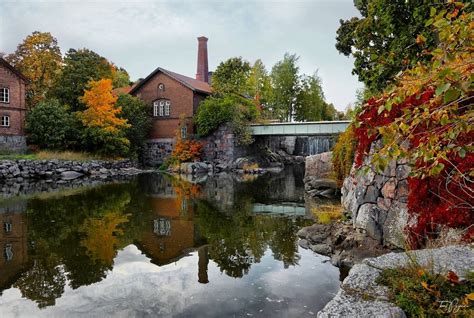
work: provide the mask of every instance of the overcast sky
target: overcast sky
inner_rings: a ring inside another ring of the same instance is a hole
[[[60,1],[42,0],[1,0],[0,5],[0,51],[11,53],[22,40],[33,31],[49,32],[57,38],[63,54],[70,48],[89,48],[129,71],[132,80],[146,76],[158,66],[189,76],[194,77],[196,72],[197,46],[197,37],[203,35],[208,37],[209,67],[212,71],[221,61],[234,56],[241,56],[253,63],[259,57],[269,70],[286,52],[295,53],[300,57],[299,63],[302,73],[311,74],[317,70],[322,80],[326,99],[341,110],[355,100],[355,91],[363,85],[351,73],[354,60],[339,54],[335,47],[335,38],[340,19],[346,19],[358,14],[351,0],[337,0],[239,1],[217,0],[192,1],[110,0],[87,1],[65,0]]]

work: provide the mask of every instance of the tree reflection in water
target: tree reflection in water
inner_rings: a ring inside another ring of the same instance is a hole
[[[28,262],[13,286],[18,288],[23,296],[36,302],[40,308],[53,305],[64,292],[66,283],[74,289],[101,281],[113,267],[113,263],[118,250],[130,244],[136,245],[157,264],[165,264],[179,259],[190,248],[197,248],[199,257],[197,272],[199,282],[205,284],[209,282],[207,271],[209,260],[215,262],[222,272],[231,277],[239,278],[247,274],[254,263],[259,263],[266,251],[270,250],[276,260],[281,261],[284,268],[298,264],[299,258],[296,231],[308,221],[294,217],[274,217],[252,214],[252,205],[264,195],[255,188],[266,189],[271,191],[272,187],[259,187],[255,182],[267,182],[260,180],[244,184],[237,183],[227,176],[220,191],[219,182],[211,179],[206,184],[198,185],[181,180],[172,180],[161,175],[140,176],[131,182],[107,185],[44,198],[31,198],[27,200],[26,215],[28,242]],[[154,232],[154,223],[160,216],[170,219],[169,235],[162,236]],[[163,258],[168,247],[170,259],[153,260],[154,256]],[[229,201],[222,205],[214,199],[226,197]],[[174,239],[184,235],[191,235],[187,240]],[[186,229],[186,233],[176,233],[179,228]]]

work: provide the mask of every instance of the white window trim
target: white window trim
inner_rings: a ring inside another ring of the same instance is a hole
[[[165,116],[170,116],[170,105],[171,105],[170,101],[165,101],[164,117]]]
[[[162,99],[159,103],[159,116],[162,117],[163,117],[164,113],[164,105],[165,103]]]
[[[3,94],[3,98],[4,99],[0,100],[1,103],[10,103],[10,91],[8,87],[3,87],[1,88],[0,89],[2,90]]]
[[[187,137],[187,128],[188,127],[185,126],[181,127],[181,137],[182,139],[186,139]]]
[[[4,116],[1,116],[0,121],[0,126],[3,127],[10,127],[10,116],[6,115],[2,115]]]
[[[153,103],[153,116],[156,117],[168,117],[170,116],[171,108],[171,103],[169,100],[165,100],[161,99],[154,102]]]
[[[156,117],[158,116],[158,101],[155,101],[153,104],[153,116]]]

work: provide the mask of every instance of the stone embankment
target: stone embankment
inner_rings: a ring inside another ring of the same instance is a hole
[[[383,172],[376,172],[375,168],[370,164],[373,155],[380,146],[377,142],[373,143],[369,154],[364,160],[364,166],[358,169],[365,169],[366,173],[358,173],[356,168],[353,167],[349,177],[345,178],[342,190],[342,205],[346,212],[351,216],[354,228],[358,229],[365,232],[370,236],[385,245],[391,245],[403,248],[405,241],[404,229],[408,222],[408,211],[407,204],[409,188],[407,179],[410,173],[410,168],[405,159],[400,159],[396,161],[391,161]]]
[[[474,251],[472,246],[466,245],[450,246],[437,249],[428,249],[399,253],[391,253],[375,258],[367,258],[360,264],[355,265],[344,280],[338,293],[318,314],[319,318],[340,317],[357,317],[402,318],[407,317],[402,309],[390,302],[388,288],[377,284],[376,280],[384,269],[405,267],[413,264],[414,259],[419,266],[432,270],[436,273],[444,275],[449,271],[453,271],[462,278],[471,270],[474,263]]]
[[[99,160],[87,161],[47,160],[0,160],[0,189],[2,194],[8,196],[32,192],[51,188],[63,184],[74,184],[81,185],[94,184],[101,181],[135,175],[146,171],[137,168],[137,163],[128,160],[106,161]]]

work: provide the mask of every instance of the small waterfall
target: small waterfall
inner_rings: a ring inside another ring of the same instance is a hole
[[[308,155],[312,155],[330,151],[333,145],[334,141],[333,142],[333,137],[329,136],[312,136],[308,138]]]

